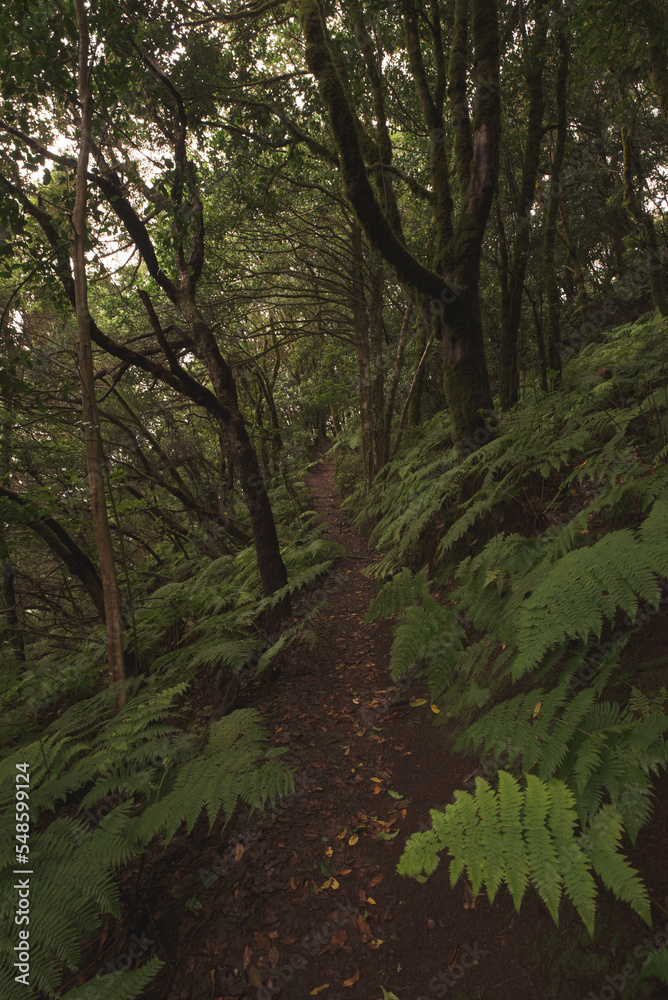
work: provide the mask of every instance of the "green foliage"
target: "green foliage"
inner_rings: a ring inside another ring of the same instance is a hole
[[[455,792],[455,802],[446,807],[445,812],[431,811],[432,830],[410,836],[398,867],[399,873],[415,877],[432,874],[438,863],[438,853],[446,848],[451,856],[450,881],[453,886],[463,874],[469,879],[474,898],[485,885],[491,905],[501,884],[507,885],[517,910],[531,883],[557,923],[562,895],[566,894],[593,936],[596,890],[592,871],[596,872],[607,887],[636,910],[651,927],[651,918],[647,894],[638,876],[618,850],[623,824],[621,816],[612,806],[605,806],[598,810],[580,836],[575,835],[577,820],[572,792],[564,783],[554,778],[545,781],[532,774],[527,774],[525,788],[509,773],[500,771],[497,792],[483,778],[477,778],[475,795],[459,790]]]
[[[513,677],[518,678],[541,662],[546,652],[561,645],[567,638],[581,639],[586,643],[601,637],[604,621],[613,622],[619,609],[632,619],[637,615],[639,597],[657,610],[661,593],[657,579],[668,576],[668,502],[657,500],[638,534],[628,529],[607,533],[591,547],[566,553],[551,569],[522,604],[516,641],[519,652],[512,662]]]
[[[438,696],[453,680],[452,667],[463,650],[464,631],[452,618],[451,610],[438,603],[430,594],[426,568],[414,577],[405,569],[384,585],[372,603],[366,621],[396,613],[401,616],[396,627],[390,657],[390,673],[395,679],[404,675],[416,664],[425,665],[432,698]]]
[[[92,633],[85,649],[68,659],[50,654],[26,669],[6,695],[14,705],[3,716],[4,750],[0,758],[0,846],[4,860],[0,876],[0,909],[8,916],[15,906],[13,820],[16,764],[30,765],[30,860],[36,873],[30,911],[31,981],[47,996],[57,996],[63,969],[78,969],[81,942],[99,929],[103,914],[119,915],[119,899],[115,873],[124,865],[140,857],[157,838],[166,845],[182,827],[189,832],[204,813],[210,830],[221,813],[226,822],[240,802],[256,810],[288,793],[293,777],[269,748],[257,712],[241,709],[212,724],[205,738],[200,725],[184,729],[179,712],[192,686],[222,662],[239,671],[253,652],[266,643],[256,623],[274,599],[261,600],[253,550],[243,550],[235,556],[190,559],[173,568],[173,578],[145,594],[135,609],[136,650],[150,673],[126,681],[129,702],[119,714],[113,714],[117,691],[104,686],[95,694],[87,693],[98,675],[103,636]],[[323,538],[324,526],[311,527],[308,514],[293,530],[295,542],[285,556],[291,572],[288,593],[294,594],[324,575],[341,548]],[[86,984],[108,998],[135,997],[158,967],[154,961],[142,969]],[[0,992],[10,1000],[21,995],[25,987],[13,981],[14,937],[0,939]],[[298,640],[320,608],[316,609],[274,640],[259,660],[258,670],[269,664],[281,649]],[[67,995],[86,997],[85,986]]]
[[[644,963],[640,972],[640,978],[644,979],[652,977],[658,979],[663,985],[668,985],[668,947],[664,946],[654,953]]]
[[[140,995],[144,988],[152,980],[164,963],[154,957],[140,968],[133,970],[120,970],[105,976],[97,978],[93,981],[72,989],[60,995],[60,1000],[133,1000]]]
[[[491,899],[505,883],[518,907],[531,881],[555,918],[564,891],[592,931],[596,878],[647,918],[647,897],[620,850],[622,835],[634,840],[652,813],[652,778],[668,766],[668,715],[664,712],[665,691],[642,693],[633,687],[625,702],[612,689],[620,654],[640,616],[658,611],[662,598],[661,581],[668,577],[668,471],[664,460],[668,373],[662,320],[651,319],[610,333],[602,347],[587,352],[565,369],[562,390],[517,407],[504,421],[496,438],[455,466],[436,462],[436,421],[422,442],[398,456],[371,498],[369,512],[381,518],[375,530],[379,544],[391,547],[383,562],[384,571],[419,555],[418,532],[429,532],[421,547],[436,553],[430,567],[413,574],[405,567],[383,586],[372,608],[372,615],[397,615],[391,670],[401,672],[417,660],[424,666],[432,698],[444,693],[442,709],[470,722],[459,736],[458,746],[478,750],[489,768],[517,769],[516,776],[500,770],[498,790],[478,782],[475,796],[456,792],[456,803],[434,818],[434,830],[409,841],[399,869],[409,874],[431,873],[443,848],[451,852],[451,879],[466,873],[476,894],[484,884]],[[503,530],[508,520],[526,524],[530,515],[547,525],[541,535]],[[615,365],[610,380],[590,374],[601,362]],[[427,504],[416,536],[408,526],[422,502]],[[446,604],[435,600],[433,589],[450,578]],[[397,507],[401,494],[411,496],[410,513]]]
[[[56,996],[61,967],[78,968],[80,942],[99,927],[101,913],[118,914],[118,891],[113,874],[121,866],[140,855],[158,834],[167,844],[184,822],[189,831],[203,811],[211,827],[221,811],[229,818],[240,799],[255,809],[289,791],[293,778],[267,750],[265,736],[254,711],[238,711],[214,724],[203,748],[196,730],[183,732],[173,724],[174,703],[186,693],[187,681],[164,688],[164,679],[156,675],[145,680],[120,714],[111,716],[115,692],[105,690],[93,698],[79,702],[54,721],[39,739],[7,751],[0,763],[0,806],[5,821],[0,826],[0,842],[5,860],[0,875],[0,907],[6,915],[15,907],[13,821],[16,765],[29,764],[31,817],[36,828],[30,837],[30,861],[35,873],[30,915],[31,979],[47,996]],[[0,982],[8,1000],[21,995],[21,988],[13,980],[13,939],[1,941]],[[141,979],[108,982],[109,996],[124,996],[123,990],[141,989]],[[78,802],[80,818],[70,816],[72,802]]]

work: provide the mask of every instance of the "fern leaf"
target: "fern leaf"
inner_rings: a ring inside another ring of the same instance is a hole
[[[641,970],[639,978],[644,979],[652,977],[657,979],[664,985],[668,985],[668,947],[664,946],[649,957],[644,963]]]
[[[522,832],[521,810],[524,803],[524,793],[515,779],[505,771],[500,771],[498,778],[499,811],[501,850],[504,877],[512,896],[515,906],[518,910],[527,887],[529,878],[529,867]]]
[[[534,880],[540,896],[546,904],[555,922],[558,923],[558,913],[561,896],[560,878],[556,853],[551,835],[546,823],[551,804],[551,798],[548,786],[534,775],[528,774],[526,778],[526,787],[523,819],[529,866],[534,874]]]
[[[120,970],[107,976],[99,977],[80,986],[74,988],[59,996],[59,1000],[135,1000],[156,975],[164,963],[155,956],[139,969],[131,970]]]
[[[637,873],[618,850],[623,828],[623,820],[621,814],[613,806],[605,806],[598,811],[589,824],[588,834],[585,839],[587,852],[594,868],[606,886],[613,891],[616,896],[626,902],[651,926],[651,919],[649,899],[645,888]]]

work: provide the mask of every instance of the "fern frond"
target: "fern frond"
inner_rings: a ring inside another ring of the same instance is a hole
[[[155,956],[137,970],[120,970],[105,976],[99,977],[80,986],[59,995],[59,1000],[135,1000],[160,970],[164,963]]]
[[[668,505],[657,500],[644,528],[637,535],[629,529],[611,532],[590,547],[570,552],[557,562],[547,576],[524,602],[520,615],[519,632],[520,651],[512,665],[512,677],[517,679],[537,665],[546,652],[571,638],[580,638],[587,643],[592,635],[599,639],[604,620],[613,621],[618,607],[633,619],[638,608],[638,596],[656,608],[661,594],[656,578],[668,574]]]
[[[207,813],[210,830],[222,808],[228,820],[240,797],[253,808],[260,808],[267,799],[272,801],[292,788],[292,774],[266,758],[266,739],[256,712],[248,709],[238,711],[212,724],[208,741],[201,758],[190,761],[180,768],[172,789],[161,799],[148,805],[131,829],[132,840],[144,845],[162,831],[167,844],[184,821],[189,833],[203,810]]]
[[[492,900],[502,879],[508,887],[518,911],[531,880],[557,923],[561,896],[564,890],[592,935],[594,922],[595,886],[591,873],[592,867],[610,890],[649,922],[649,905],[646,891],[637,874],[618,851],[623,823],[621,815],[610,806],[605,806],[594,815],[584,837],[574,834],[577,821],[572,792],[558,779],[543,780],[528,774],[524,790],[510,773],[499,771],[498,789],[495,793],[484,779],[477,778],[475,794],[458,791],[443,813],[432,811],[432,830],[410,837],[397,869],[399,873],[416,877],[430,874],[436,867],[439,851],[447,849],[451,856],[450,876],[452,885],[466,871],[475,896],[489,876],[488,892]]]

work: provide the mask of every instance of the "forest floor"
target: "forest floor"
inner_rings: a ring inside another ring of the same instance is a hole
[[[218,823],[210,837],[202,820],[190,836],[180,835],[124,878],[125,917],[98,942],[97,964],[135,942],[144,960],[156,953],[166,964],[145,995],[152,1000],[266,1000],[274,996],[294,1000],[318,996],[325,1000],[383,1000],[383,987],[401,1000],[430,1000],[447,996],[464,1000],[571,1000],[593,996],[610,1000],[636,978],[642,962],[632,951],[665,930],[668,917],[668,844],[664,811],[640,836],[630,856],[648,883],[656,917],[652,931],[629,909],[602,894],[594,943],[566,901],[558,929],[537,896],[529,892],[518,916],[503,889],[491,907],[485,895],[474,901],[464,880],[451,889],[446,858],[425,884],[399,876],[395,870],[408,834],[430,826],[429,809],[446,807],[456,789],[471,789],[478,762],[454,753],[430,706],[424,682],[415,682],[408,692],[392,685],[388,669],[392,623],[363,621],[379,585],[363,572],[377,557],[341,512],[331,458],[320,463],[310,477],[314,508],[329,525],[327,536],[346,545],[348,554],[336,562],[325,596],[330,604],[314,622],[315,648],[292,648],[281,673],[269,686],[259,678],[243,689],[241,706],[259,708],[273,745],[285,749],[282,761],[295,769],[295,789],[276,812],[248,818],[248,810],[238,810],[223,831]],[[668,619],[660,613],[642,636],[654,653],[667,650]],[[303,613],[300,600],[294,601],[294,615]]]

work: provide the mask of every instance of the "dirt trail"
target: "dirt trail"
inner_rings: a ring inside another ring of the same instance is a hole
[[[478,1000],[585,996],[581,969],[561,958],[584,933],[577,921],[564,923],[559,933],[539,901],[530,895],[517,918],[504,891],[491,908],[485,897],[474,906],[463,882],[451,890],[446,863],[423,885],[395,874],[406,836],[428,823],[429,808],[443,808],[457,788],[473,788],[469,776],[476,764],[452,755],[427,703],[416,708],[406,703],[405,693],[392,685],[388,670],[391,622],[363,623],[378,584],[361,572],[373,559],[360,532],[347,525],[340,512],[331,460],[320,464],[310,478],[315,510],[330,523],[329,536],[347,545],[348,555],[339,561],[324,595],[331,604],[313,624],[319,640],[314,649],[291,650],[286,666],[270,688],[245,690],[242,705],[260,705],[273,744],[287,749],[283,760],[296,769],[295,793],[274,813],[252,821],[237,815],[221,837],[206,838],[200,828],[169,850],[174,876],[168,886],[157,875],[146,890],[150,915],[147,932],[169,964],[148,994],[156,1000],[210,1000],[225,998],[304,1000],[308,998],[382,1000],[382,986],[402,1000],[424,1000],[448,996]],[[195,895],[202,908],[190,913],[183,903]],[[411,697],[426,697],[424,685],[410,689]],[[603,973],[598,973],[601,989],[607,985]]]

